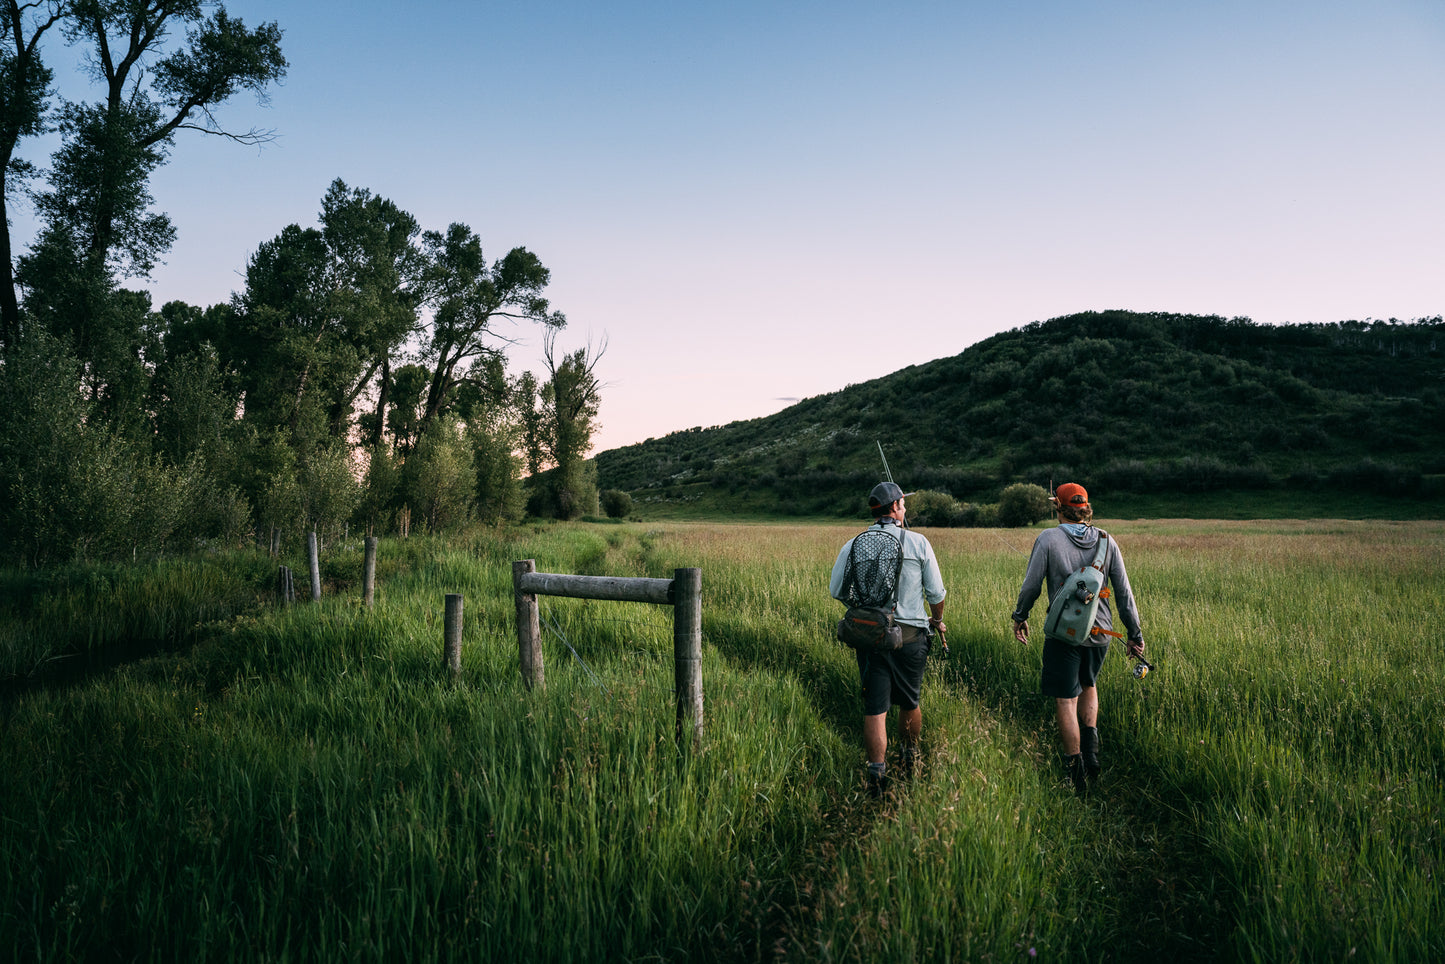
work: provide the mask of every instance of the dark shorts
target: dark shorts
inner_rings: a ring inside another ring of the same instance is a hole
[[[903,645],[893,652],[856,653],[860,673],[865,717],[885,713],[893,704],[909,711],[919,706],[921,684],[929,649],[929,635],[925,629],[904,625],[903,629]]]
[[[1084,688],[1095,686],[1097,676],[1109,648],[1107,644],[1099,647],[1085,647],[1045,638],[1042,661],[1041,686],[1043,695],[1056,698],[1069,699],[1077,697]]]

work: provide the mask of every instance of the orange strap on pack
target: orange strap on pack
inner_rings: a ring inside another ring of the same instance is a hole
[[[1124,638],[1124,634],[1116,632],[1104,630],[1096,626],[1091,629],[1091,635],[1096,634],[1108,635],[1117,638]],[[1108,599],[1111,595],[1111,588],[1106,586],[1100,590],[1100,594],[1101,598]]]

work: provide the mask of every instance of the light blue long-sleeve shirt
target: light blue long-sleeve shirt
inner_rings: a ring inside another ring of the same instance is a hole
[[[926,537],[897,525],[893,519],[884,519],[874,525],[873,529],[891,527],[902,540],[904,562],[899,577],[895,622],[922,628],[927,627],[930,613],[927,605],[942,602],[947,595],[933,548]],[[832,570],[829,587],[831,596],[839,599],[842,592],[848,557],[853,543],[852,538],[841,548]]]

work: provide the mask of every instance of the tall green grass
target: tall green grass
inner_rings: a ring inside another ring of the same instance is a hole
[[[253,609],[274,575],[274,563],[259,553],[232,553],[222,556],[170,559],[134,566],[115,564],[71,565],[52,570],[15,570],[0,572],[0,682],[64,670],[66,662],[107,662],[107,652],[133,653],[158,646],[188,643],[205,633],[207,624]]]
[[[924,770],[880,803],[862,793],[858,678],[851,654],[832,641],[827,571],[850,526],[540,526],[445,541],[383,541],[376,607],[359,605],[360,547],[328,552],[324,601],[279,608],[267,596],[271,562],[238,557],[231,608],[210,610],[202,583],[184,610],[187,647],[96,672],[77,685],[12,690],[0,705],[5,766],[0,772],[0,930],[17,959],[574,960],[1156,959],[1429,959],[1445,951],[1439,920],[1445,660],[1432,637],[1441,621],[1440,523],[1117,523],[1157,671],[1137,682],[1114,653],[1101,680],[1105,781],[1097,797],[1079,802],[1061,783],[1051,705],[1037,695],[1038,653],[1013,641],[1007,623],[1031,534],[985,530],[930,531],[949,586],[950,660],[933,660],[924,688]],[[672,614],[663,606],[542,598],[547,686],[528,692],[517,669],[510,563],[526,557],[544,571],[667,577],[679,566],[703,568],[705,740],[696,754],[673,742]],[[78,589],[55,646],[85,638],[86,613],[146,610],[175,578],[154,568],[99,607]],[[462,675],[453,681],[442,662],[443,595],[465,595]],[[22,624],[59,603],[38,599],[8,621]],[[147,622],[103,623],[106,645]]]

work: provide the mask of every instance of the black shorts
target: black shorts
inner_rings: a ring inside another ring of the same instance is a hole
[[[1108,645],[1097,647],[1076,646],[1062,641],[1046,638],[1043,647],[1041,686],[1043,695],[1056,698],[1071,699],[1079,696],[1084,688],[1095,686],[1097,676],[1108,650]]]
[[[860,673],[865,717],[885,713],[894,704],[906,711],[919,707],[921,683],[929,649],[930,634],[924,628],[903,625],[903,644],[898,650],[868,653],[859,650],[856,655]]]

